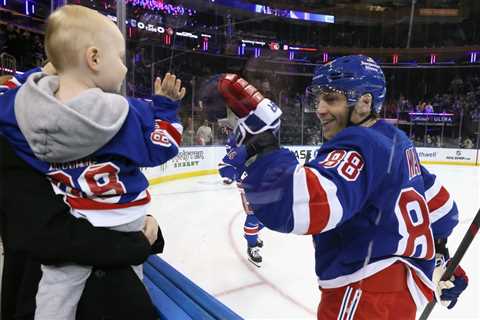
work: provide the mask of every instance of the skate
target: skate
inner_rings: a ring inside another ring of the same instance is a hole
[[[257,239],[256,247],[261,248],[262,248],[264,243],[263,244],[263,240],[259,239]]]
[[[261,266],[262,258],[259,252],[259,250],[258,246],[254,247],[247,247],[248,260],[257,267],[260,268]]]

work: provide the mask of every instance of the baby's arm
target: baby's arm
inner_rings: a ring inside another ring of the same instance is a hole
[[[185,94],[185,89],[180,87],[182,82],[173,75],[167,74],[163,80],[157,79],[155,85],[155,94],[150,102],[141,99],[131,98],[127,98],[129,103],[130,110],[122,128],[114,138],[101,152],[112,155],[118,153],[121,149],[121,154],[127,157],[136,164],[143,167],[151,167],[160,165],[175,157],[178,153],[178,148],[181,142],[183,128],[177,116],[179,105],[178,99],[182,99]]]

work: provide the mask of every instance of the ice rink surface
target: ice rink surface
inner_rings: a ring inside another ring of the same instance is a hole
[[[234,185],[224,186],[217,175],[210,175],[165,183],[151,187],[153,203],[150,211],[159,221],[166,240],[166,244],[163,258],[181,272],[243,317],[249,319],[315,319],[316,311],[320,296],[314,271],[313,247],[311,237],[281,234],[263,228],[260,236],[264,241],[264,247],[261,252],[264,260],[261,268],[257,268],[246,259],[246,243],[243,237],[243,225],[245,217],[238,192]],[[480,167],[430,165],[426,167],[438,176],[457,201],[460,213],[460,222],[449,240],[449,247],[452,255],[472,221],[474,215],[480,206]],[[474,241],[461,264],[470,276],[469,286],[453,310],[449,310],[437,305],[430,318],[435,319],[480,319],[480,235]]]

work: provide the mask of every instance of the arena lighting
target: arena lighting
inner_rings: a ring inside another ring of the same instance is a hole
[[[165,37],[163,38],[163,42],[167,45],[173,44],[172,43],[172,36],[170,34],[166,33],[165,32]]]
[[[26,15],[30,15],[29,12],[28,4],[28,0],[26,0],[25,3],[25,13]]]
[[[198,39],[198,36],[193,34],[189,32],[184,31],[182,32],[176,32],[176,36],[183,37],[191,38],[194,39]]]
[[[394,54],[392,57],[392,63],[394,64],[398,64],[399,56],[398,54]]]
[[[270,41],[269,46],[270,49],[275,51],[280,49],[280,44],[276,42],[271,42]]]
[[[164,4],[162,0],[125,0],[125,3],[130,5],[134,7],[142,7],[142,8],[154,11],[154,10],[161,11],[166,14],[170,15],[175,16],[185,15],[192,16],[197,13],[196,10],[184,7],[181,5],[176,6],[171,4]]]
[[[161,26],[143,22],[135,19],[126,19],[125,23],[130,26],[134,28],[137,28],[141,30],[158,33],[165,33],[165,28]],[[111,19],[112,21],[116,23],[117,22],[117,18],[116,17],[111,15],[107,15],[107,17]]]
[[[250,40],[243,39],[241,40],[242,44],[248,44],[256,46],[265,46],[266,43],[262,41]]]
[[[260,57],[261,53],[261,48],[254,48],[254,57],[256,58]]]
[[[242,45],[238,46],[237,53],[238,55],[242,55],[242,57],[245,53],[245,46],[243,43]]]
[[[479,52],[471,52],[470,55],[470,63],[476,63],[477,61],[477,53]]]
[[[328,52],[324,52],[323,55],[323,63],[327,63],[329,60],[329,56]]]
[[[293,61],[295,57],[294,52],[295,51],[289,51],[289,58],[290,62],[292,59]]]
[[[319,50],[316,48],[300,47],[294,47],[290,46],[289,49],[291,50],[300,51],[315,52]]]
[[[227,7],[234,8],[251,12],[259,14],[270,15],[290,19],[308,21],[324,23],[335,23],[335,17],[331,15],[325,15],[312,13],[308,12],[298,11],[283,9],[279,9],[263,5],[252,3],[245,2],[240,0],[215,0],[215,3]]]
[[[202,43],[202,47],[203,51],[208,51],[208,39],[210,38],[204,37]]]
[[[436,58],[437,58],[436,54],[432,54],[434,53],[430,54],[430,64],[435,64],[436,62]]]

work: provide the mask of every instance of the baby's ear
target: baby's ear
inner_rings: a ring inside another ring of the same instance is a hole
[[[85,52],[85,56],[86,62],[89,68],[97,72],[100,61],[100,58],[99,51],[97,47],[88,47]]]

